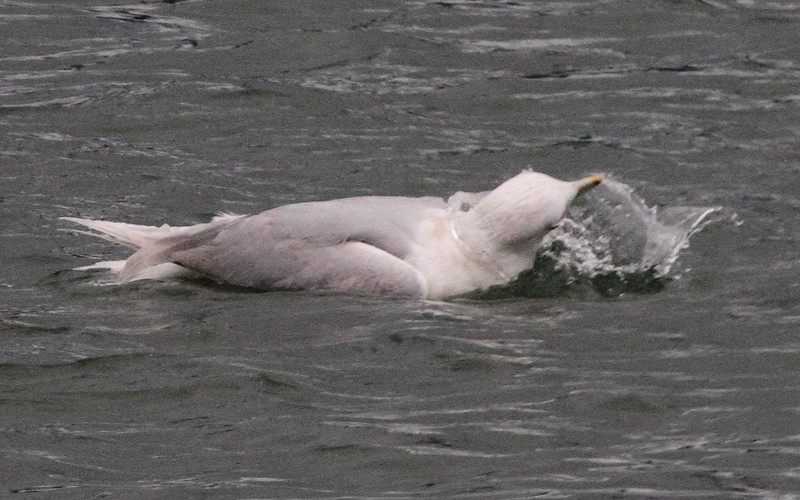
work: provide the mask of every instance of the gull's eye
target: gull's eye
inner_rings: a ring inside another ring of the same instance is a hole
[[[546,228],[547,232],[549,232],[559,227],[560,225],[560,221],[553,224],[551,224]]]

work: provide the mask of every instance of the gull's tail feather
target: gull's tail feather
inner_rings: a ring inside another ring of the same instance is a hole
[[[92,229],[98,232],[80,231],[76,231],[81,233],[91,235],[97,237],[138,250],[150,244],[159,239],[173,235],[185,228],[175,227],[171,227],[165,224],[160,227],[140,225],[118,222],[105,221],[71,217],[61,217],[61,219],[76,223]]]
[[[183,269],[171,262],[172,249],[178,244],[199,236],[204,233],[209,237],[216,235],[221,227],[243,216],[224,214],[213,219],[210,223],[191,226],[173,227],[165,224],[161,226],[151,226],[69,217],[61,218],[82,225],[95,231],[76,231],[82,233],[101,238],[134,249],[135,253],[128,258],[120,270],[118,264],[119,279],[123,282],[146,278],[155,279],[174,276]]]

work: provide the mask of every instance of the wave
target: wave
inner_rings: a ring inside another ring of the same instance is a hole
[[[570,290],[588,287],[605,296],[617,296],[627,293],[641,293],[661,290],[671,280],[679,277],[676,268],[681,252],[689,246],[690,238],[712,223],[736,219],[736,214],[723,207],[678,206],[661,208],[650,206],[627,185],[613,179],[606,179],[602,184],[575,202],[560,225],[545,238],[539,251],[533,268],[523,273],[512,283],[480,294],[480,298],[503,298],[517,296],[547,297],[560,295]]]

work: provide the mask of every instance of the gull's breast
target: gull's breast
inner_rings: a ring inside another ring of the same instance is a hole
[[[428,287],[428,298],[437,299],[464,294],[474,290],[483,289],[506,282],[508,279],[497,272],[494,268],[468,252],[452,230],[451,224],[446,212],[430,216],[420,223],[415,239],[412,251],[404,260],[414,267],[425,277]]]

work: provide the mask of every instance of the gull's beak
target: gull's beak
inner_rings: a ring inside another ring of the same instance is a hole
[[[577,186],[577,192],[576,197],[588,191],[598,185],[603,181],[602,175],[593,175],[574,182]]]

